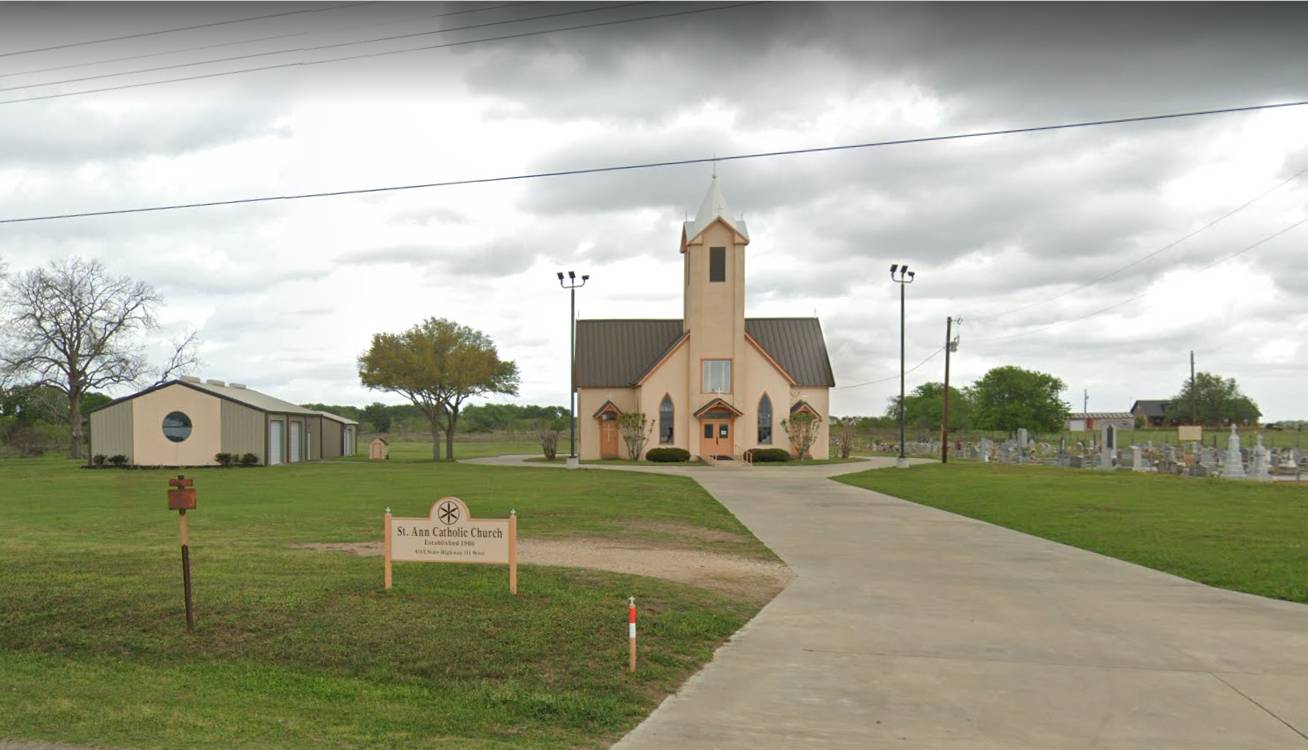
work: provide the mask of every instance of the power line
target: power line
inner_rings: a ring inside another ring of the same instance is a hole
[[[382,51],[308,61],[297,61],[151,81],[4,100],[0,100],[0,105],[47,100],[174,83],[210,79],[249,73],[310,66],[369,58],[455,47],[504,40],[523,38],[561,32],[589,29],[712,12],[762,4],[763,0],[752,1],[617,20],[530,31],[511,34],[394,50]]]
[[[236,205],[266,202],[297,200],[517,181],[555,177],[584,175],[743,160],[846,151],[851,150],[1071,129],[1100,126],[1285,108],[1308,105],[1308,100],[1142,116],[1106,119],[1059,124],[889,140],[821,147],[817,147],[617,165],[526,173],[512,175],[326,191],[242,198],[130,208],[103,210],[0,219],[0,224],[7,224]],[[532,34],[549,32],[526,32]]]
[[[973,319],[992,320],[1039,305],[1047,304],[1079,291],[1120,273],[1177,246],[1247,208],[1307,173],[1307,166],[1257,196],[1219,216],[1211,221],[1173,241],[1124,265],[1047,299],[1029,303],[997,313],[973,317]]]
[[[895,374],[888,377],[847,386],[842,386],[834,387],[830,390],[839,390],[859,388],[869,385],[895,380],[899,378],[900,374]],[[944,347],[942,346],[916,365],[904,371],[904,375],[915,371],[944,351]]]
[[[147,53],[101,59],[4,73],[0,73],[0,79],[97,65],[158,57],[261,42],[324,33],[322,32],[299,31],[295,32],[235,40]],[[472,9],[410,17],[400,21],[394,21],[377,24],[369,24],[358,28],[373,28],[424,19],[479,13],[515,7],[528,4],[527,2],[515,2],[500,5],[480,6]]]
[[[1047,323],[1018,333],[1005,336],[976,339],[972,340],[977,343],[999,342],[1023,338],[1059,325],[1083,321],[1118,308],[1123,305],[1143,299],[1150,294],[1146,291],[1081,316]],[[1200,267],[1195,271],[1201,272],[1253,250],[1303,225],[1308,223],[1308,215],[1255,242],[1225,256],[1220,257]]]
[[[84,76],[66,79],[0,87],[1,92],[52,86],[192,67],[264,57],[296,53],[302,53],[382,42],[461,31],[583,14],[594,13],[647,4],[647,2],[630,2],[618,4],[502,20],[364,39],[329,43],[312,46],[263,51],[190,62],[175,63],[133,70]]]
[[[62,44],[38,48],[32,48],[0,53],[0,57],[9,57],[51,51],[124,40],[134,39],[213,27],[243,23],[251,21],[304,14],[328,12],[357,6],[375,4],[371,2],[353,2],[321,8],[296,10],[241,18],[166,29],[155,30],[124,35]]]

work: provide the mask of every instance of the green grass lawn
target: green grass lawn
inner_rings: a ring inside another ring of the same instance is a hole
[[[110,747],[169,748],[340,747],[577,748],[605,746],[627,731],[700,666],[761,604],[760,597],[737,597],[656,579],[563,568],[521,566],[518,597],[509,596],[504,567],[395,563],[395,589],[383,592],[381,559],[289,548],[296,543],[380,540],[383,508],[418,517],[442,494],[462,497],[477,516],[503,516],[517,508],[523,539],[604,537],[682,546],[708,546],[682,530],[711,529],[730,533],[734,541],[713,542],[714,550],[775,559],[732,515],[688,479],[601,471],[570,472],[395,460],[383,463],[350,460],[267,468],[193,470],[200,503],[190,517],[197,629],[190,637],[184,631],[176,514],[165,509],[167,471],[85,470],[63,459],[0,460],[0,739],[43,740]],[[641,669],[626,674],[626,597],[635,596],[641,609]]]
[[[1210,585],[1308,604],[1308,487],[1115,472],[1109,473],[1045,467],[965,463],[917,465],[907,470],[875,470],[837,477],[843,482],[1161,570]]]
[[[492,440],[488,441],[476,440],[456,440],[455,449],[455,459],[473,458],[515,454],[528,454],[544,456],[539,442],[527,440]],[[391,441],[389,445],[391,461],[428,462],[432,461],[432,444],[430,439],[422,440],[403,439]],[[368,452],[367,439],[361,439],[357,454],[348,460],[366,461]],[[568,442],[566,437],[560,441],[558,449],[559,455],[567,456],[568,450]],[[444,446],[442,442],[442,457],[444,454]]]

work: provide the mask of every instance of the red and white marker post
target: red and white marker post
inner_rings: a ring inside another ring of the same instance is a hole
[[[634,597],[629,597],[629,672],[635,672],[637,659],[636,630],[636,609],[634,601]]]

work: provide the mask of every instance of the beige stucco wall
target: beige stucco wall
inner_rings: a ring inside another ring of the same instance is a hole
[[[578,388],[578,432],[579,456],[584,460],[599,459],[599,429],[598,420],[593,416],[606,401],[612,401],[624,414],[638,409],[636,390],[628,388]],[[625,446],[620,444],[620,451],[625,451]]]
[[[734,399],[735,393],[743,385],[741,380],[746,344],[744,339],[745,245],[734,232],[721,222],[714,222],[688,245],[683,259],[686,265],[688,284],[685,290],[683,326],[691,333],[685,365],[687,382],[693,412],[713,397],[720,396],[741,408]],[[732,359],[732,392],[724,394],[703,393],[702,361],[706,359]],[[726,280],[722,282],[709,282],[709,261],[711,247],[725,247],[727,254]]]
[[[790,382],[752,345],[748,345],[744,358],[745,365],[743,382],[736,406],[746,414],[736,420],[738,443],[745,450],[760,447],[785,448],[789,445],[779,422],[785,418],[792,402]],[[758,439],[758,408],[760,400],[766,392],[772,402],[772,419],[773,435],[771,444],[759,444]]]
[[[98,410],[90,415],[91,446],[90,451],[92,456],[101,455],[108,457],[116,455],[125,455],[131,460],[133,453],[133,411],[132,406],[133,402],[129,400]]]
[[[680,346],[662,365],[653,372],[637,391],[638,408],[653,422],[653,429],[646,448],[665,447],[691,448],[689,437],[693,431],[691,427],[692,413],[698,407],[688,399],[687,374],[687,361],[689,357],[689,340]],[[674,407],[673,443],[660,445],[658,431],[659,409],[665,394],[671,397]]]
[[[257,456],[260,464],[266,463],[265,452],[266,437],[265,430],[265,414],[253,408],[227,400],[220,400],[221,430],[221,450],[239,457],[247,453],[251,453]]]
[[[185,466],[216,465],[215,455],[222,451],[221,408],[222,399],[179,384],[174,384],[132,399],[132,460],[136,465]],[[172,411],[180,411],[190,418],[192,425],[191,435],[183,442],[172,442],[162,433],[163,418]]]

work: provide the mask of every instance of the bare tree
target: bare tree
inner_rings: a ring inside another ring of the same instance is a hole
[[[4,284],[0,311],[9,345],[0,355],[0,372],[9,379],[57,389],[66,397],[66,415],[71,431],[69,457],[80,458],[83,438],[81,405],[84,394],[118,385],[140,383],[148,377],[150,368],[137,334],[157,328],[154,310],[162,301],[150,284],[110,275],[99,262],[73,258],[16,275]],[[194,363],[194,333],[177,343],[165,373],[169,375]]]
[[[829,425],[833,428],[831,432],[831,440],[837,450],[839,457],[843,459],[849,458],[856,435],[857,419],[853,417],[832,418]]]
[[[633,460],[640,460],[643,456],[644,448],[653,430],[654,422],[646,417],[643,412],[635,412],[621,415],[618,420],[622,438],[628,450],[628,457]]]
[[[781,421],[783,429],[789,438],[796,458],[801,460],[811,458],[810,449],[817,439],[821,422],[821,418],[815,414],[805,411],[799,411],[789,418]]]

